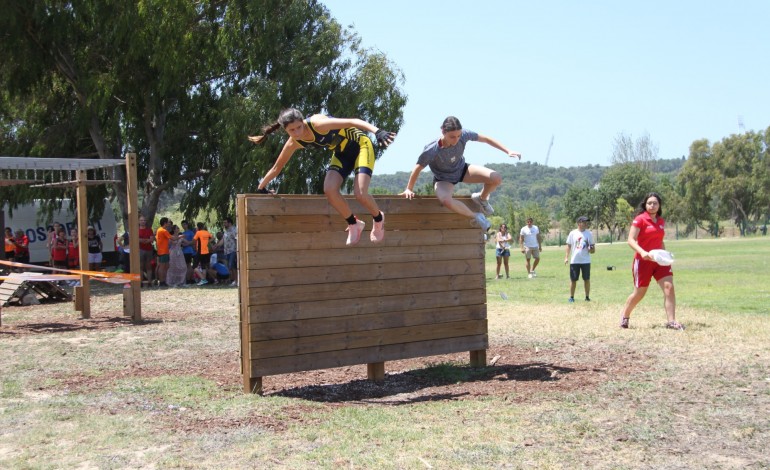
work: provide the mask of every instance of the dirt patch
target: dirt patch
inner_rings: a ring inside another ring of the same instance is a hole
[[[469,353],[461,353],[385,362],[386,375],[383,384],[367,380],[366,365],[360,365],[263,377],[264,396],[286,397],[321,403],[328,407],[381,405],[394,406],[441,400],[464,400],[485,397],[504,397],[505,401],[520,403],[542,399],[552,393],[560,394],[593,389],[604,383],[646,370],[655,361],[627,349],[612,351],[599,343],[577,344],[564,341],[546,349],[517,347],[513,345],[491,345],[486,358],[495,364],[480,368],[468,367]],[[80,393],[93,393],[112,388],[117,381],[174,375],[202,377],[214,383],[224,396],[242,392],[242,382],[238,354],[235,350],[222,354],[200,350],[192,360],[176,363],[173,369],[148,363],[121,364],[113,370],[98,374],[75,371],[53,375],[56,384],[39,388],[40,393],[60,393],[64,390]],[[128,335],[169,322],[176,323],[194,330],[204,323],[208,327],[227,325],[232,319],[205,311],[193,314],[169,307],[158,320],[149,311],[145,321],[134,323],[128,318],[113,314],[82,320],[74,313],[55,311],[30,313],[28,320],[6,323],[0,329],[0,337],[52,336],[80,331],[95,332],[123,327]],[[218,428],[255,427],[281,431],[293,422],[305,422],[311,414],[301,402],[282,411],[283,419],[268,418],[255,412],[235,418],[211,418],[158,401],[154,403],[123,403],[126,411],[140,407],[152,410],[165,427],[185,432],[203,432]],[[122,413],[119,407],[103,410],[108,413]]]

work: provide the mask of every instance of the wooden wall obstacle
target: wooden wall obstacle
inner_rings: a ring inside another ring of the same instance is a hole
[[[322,196],[266,195],[238,195],[237,208],[241,358],[244,392],[262,393],[262,378],[271,375],[367,363],[368,378],[377,381],[384,380],[384,361],[469,351],[472,366],[485,366],[488,344],[483,232],[470,226],[469,220],[444,208],[435,197],[423,197],[410,200],[395,196],[374,196],[386,217],[384,242],[375,245],[368,240],[373,220],[352,196],[347,199],[353,210],[367,224],[360,243],[353,247],[345,247],[345,223]]]

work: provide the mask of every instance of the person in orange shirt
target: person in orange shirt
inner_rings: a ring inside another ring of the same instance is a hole
[[[196,223],[197,230],[193,238],[196,249],[199,255],[199,263],[204,269],[208,269],[211,255],[209,248],[210,241],[212,237],[211,233],[206,230],[205,225],[201,222]]]
[[[10,227],[5,227],[5,241],[4,239],[5,247],[5,259],[8,261],[14,261],[15,246],[14,239],[14,235]]]
[[[166,286],[166,275],[168,271],[170,258],[169,253],[169,242],[176,237],[171,234],[169,230],[173,223],[167,217],[162,217],[160,220],[160,225],[157,230],[155,235],[157,255],[157,277],[161,286]]]

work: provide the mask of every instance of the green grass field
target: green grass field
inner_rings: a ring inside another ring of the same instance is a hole
[[[770,273],[770,239],[753,238],[749,239],[715,239],[683,241],[667,241],[667,249],[675,254],[674,274],[678,306],[727,313],[767,313],[770,302],[770,285],[759,281]],[[538,281],[525,283],[526,297],[516,293],[521,281],[527,281],[523,254],[513,250],[509,262],[512,280],[494,280],[496,260],[493,250],[487,250],[488,293],[503,292],[510,296],[508,301],[543,304],[558,304],[567,300],[569,291],[568,267],[563,264],[564,248],[547,247],[537,271]],[[603,304],[622,304],[632,290],[631,269],[632,251],[625,242],[599,245],[592,259],[591,283],[592,299]],[[662,301],[659,289],[653,285],[643,303]],[[576,299],[583,299],[582,279],[576,290]],[[490,295],[489,302],[495,302],[497,297]],[[608,271],[607,266],[615,266],[614,270]]]
[[[527,279],[521,254],[513,252],[510,280],[494,280],[494,252],[487,251],[489,359],[500,355],[498,363],[483,369],[466,368],[467,354],[410,368],[398,362],[386,364],[386,386],[379,387],[362,380],[335,382],[333,371],[296,375],[299,385],[260,396],[242,394],[238,366],[237,290],[231,289],[143,290],[144,324],[134,325],[121,319],[121,292],[97,291],[92,304],[94,319],[79,321],[68,304],[4,308],[0,338],[0,468],[39,469],[185,468],[382,469],[593,468],[770,468],[770,337],[767,276],[770,239],[668,242],[677,259],[674,267],[679,320],[688,326],[684,333],[665,329],[661,290],[653,286],[632,317],[631,330],[617,328],[621,305],[631,290],[631,250],[623,243],[598,246],[592,262],[592,303],[582,301],[580,282],[574,304],[568,304],[568,277],[562,248],[546,248],[536,279]],[[352,372],[365,379],[364,366]]]

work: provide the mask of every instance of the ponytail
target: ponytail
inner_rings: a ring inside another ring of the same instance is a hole
[[[251,141],[256,144],[262,144],[268,135],[274,132],[281,127],[277,121],[269,125],[264,126],[261,131],[262,131],[262,135],[256,136],[249,136]]]
[[[288,108],[281,111],[277,121],[262,128],[262,135],[258,136],[250,136],[249,140],[257,144],[262,144],[267,136],[282,127],[284,128],[293,121],[302,121],[303,119],[301,112],[293,108]]]

